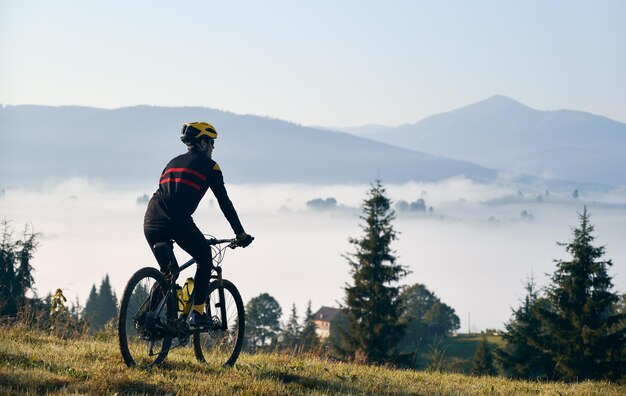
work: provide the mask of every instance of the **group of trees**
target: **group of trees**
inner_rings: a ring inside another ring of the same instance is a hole
[[[33,272],[31,261],[38,245],[37,237],[39,235],[33,231],[32,227],[25,226],[22,239],[13,241],[13,230],[8,220],[3,218],[1,225],[2,227],[2,234],[0,242],[0,316],[16,316],[19,310],[21,310],[30,302],[26,295],[28,291],[33,289],[34,285]]]
[[[400,200],[395,204],[395,208],[399,211],[403,212],[407,211],[412,212],[424,212],[429,211],[427,212],[433,213],[435,209],[431,206],[427,207],[425,200],[423,198],[419,198],[415,201],[410,203],[404,200]]]
[[[403,307],[399,322],[405,324],[405,334],[398,345],[400,350],[405,350],[414,351],[421,345],[433,345],[460,328],[460,320],[453,308],[444,303],[432,292],[423,284],[416,284],[403,289],[400,297]]]
[[[282,309],[277,301],[267,293],[263,293],[251,299],[246,305],[246,347],[248,351],[274,350],[276,349],[298,351],[305,351],[313,349],[318,343],[310,300],[302,322],[299,321],[296,307],[294,303],[286,323],[281,324]]]
[[[506,348],[497,351],[497,357],[508,375],[523,378],[543,378],[567,380],[594,379],[606,378],[617,379],[626,375],[626,313],[624,309],[624,297],[612,292],[613,284],[607,270],[613,263],[603,258],[605,250],[603,246],[594,246],[593,227],[589,221],[586,207],[580,217],[580,224],[574,229],[572,241],[560,244],[571,256],[570,260],[556,260],[557,268],[551,278],[551,284],[542,292],[537,289],[532,278],[528,282],[526,288],[527,293],[520,307],[513,312],[513,317],[507,325],[504,337],[508,344]]]
[[[95,284],[93,284],[88,298],[86,301],[85,306],[82,312],[82,316],[88,320],[93,330],[98,330],[103,329],[108,322],[115,319],[117,316],[117,297],[111,286],[108,273],[103,279],[98,290]]]
[[[52,296],[51,292],[44,298],[38,298],[34,287],[33,268],[31,264],[34,254],[39,244],[38,240],[39,234],[34,232],[33,227],[26,226],[20,239],[14,241],[14,231],[7,219],[3,219],[0,224],[2,228],[0,242],[0,317],[16,317],[20,315],[26,320],[36,321],[38,326],[49,327],[58,327],[62,323],[74,329],[87,323],[91,323],[94,329],[101,329],[105,323],[117,316],[117,300],[111,287],[108,275],[103,279],[99,292],[93,287],[85,307],[82,311],[78,301],[69,307],[60,289]],[[32,298],[27,297],[29,290],[33,294]]]
[[[613,285],[607,270],[613,262],[603,259],[604,247],[593,246],[593,229],[585,207],[571,242],[560,244],[572,257],[570,261],[558,260],[550,285],[541,294],[531,280],[527,286],[527,295],[521,307],[515,311],[504,336],[508,346],[496,351],[496,361],[506,375],[525,378],[545,378],[565,380],[596,379],[604,378],[617,379],[626,375],[626,296],[621,297],[612,291]],[[357,252],[345,255],[350,266],[353,283],[346,286],[343,310],[346,320],[337,348],[345,357],[361,357],[370,362],[392,362],[403,349],[415,347],[417,342],[443,336],[459,328],[459,320],[452,308],[443,303],[423,285],[418,284],[404,289],[398,283],[407,273],[406,268],[399,264],[390,245],[397,237],[392,225],[394,213],[380,181],[375,181],[363,202],[362,229],[365,235],[359,239],[349,239]],[[477,351],[473,364],[475,373],[494,374],[493,358],[485,339]]]
[[[334,209],[338,207],[336,198],[330,197],[325,199],[321,198],[317,198],[310,200],[306,202],[306,206],[310,209],[317,210],[330,209]]]

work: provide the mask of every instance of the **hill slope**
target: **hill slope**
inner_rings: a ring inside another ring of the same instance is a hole
[[[453,160],[400,148],[343,133],[310,128],[278,120],[254,116],[246,116],[205,108],[184,107],[174,108],[141,106],[109,110],[79,107],[7,106],[0,108],[0,183],[40,182],[51,177],[84,176],[98,178],[117,184],[156,181],[167,160],[186,150],[177,136],[184,121],[207,120],[215,125],[220,133],[213,156],[224,170],[228,181],[244,182],[367,183],[379,176],[389,182],[403,182],[411,180],[433,181],[459,175],[477,179],[488,179],[496,176],[494,171],[468,162]]]
[[[380,394],[449,395],[509,395],[513,394],[554,395],[620,395],[626,393],[626,387],[602,382],[585,382],[578,384],[544,383],[507,380],[503,378],[483,377],[478,378],[454,374],[442,374],[333,362],[324,359],[282,355],[242,355],[234,368],[229,369],[201,364],[194,360],[192,350],[174,350],[162,366],[148,371],[127,368],[122,362],[112,333],[108,340],[72,339],[66,340],[13,328],[0,331],[0,393],[15,394],[122,394],[221,394],[290,395]]]

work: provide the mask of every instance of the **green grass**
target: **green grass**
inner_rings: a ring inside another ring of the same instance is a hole
[[[442,345],[446,350],[446,356],[455,357],[468,360],[471,360],[475,352],[483,338],[483,334],[472,334],[470,335],[459,335],[447,338]],[[492,351],[499,347],[503,347],[505,343],[501,336],[493,335],[487,335],[486,338],[488,344]]]
[[[585,382],[574,384],[525,382],[496,377],[473,377],[456,374],[444,374],[406,370],[397,370],[386,367],[335,362],[320,358],[277,354],[242,355],[234,369],[197,363],[190,349],[173,351],[162,366],[151,370],[129,369],[123,364],[115,339],[73,339],[63,340],[49,335],[12,328],[0,330],[0,394],[179,394],[183,395],[204,394],[305,395],[359,394],[422,395],[626,395],[626,387],[604,382]]]
[[[472,366],[472,359],[476,351],[484,336],[483,334],[458,334],[460,335],[445,338],[434,346],[437,351],[433,356],[433,344],[423,343],[417,351],[416,349],[417,356],[415,356],[414,366],[420,369],[431,367],[435,364],[433,360],[436,359],[443,371],[461,373],[470,373]],[[505,341],[501,336],[489,334],[485,336],[492,353],[497,348],[505,346]]]

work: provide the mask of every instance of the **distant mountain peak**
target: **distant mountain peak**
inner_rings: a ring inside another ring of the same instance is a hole
[[[490,108],[496,110],[500,110],[509,108],[526,109],[533,110],[524,104],[506,96],[498,94],[499,95],[494,95],[483,100],[472,104],[463,108]]]
[[[497,94],[483,100],[483,102],[500,103],[505,103],[523,105],[523,104],[507,96],[499,94]]]

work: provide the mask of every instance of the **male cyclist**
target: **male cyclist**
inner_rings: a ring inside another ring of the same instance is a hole
[[[238,246],[246,247],[255,239],[245,232],[225,188],[222,172],[216,162],[211,158],[218,132],[211,124],[204,122],[184,123],[180,136],[181,141],[187,145],[189,151],[172,159],[162,172],[158,189],[150,200],[144,218],[144,234],[159,263],[161,272],[168,273],[167,264],[154,252],[154,245],[158,242],[165,242],[172,239],[196,260],[197,266],[194,283],[193,307],[187,322],[191,327],[210,325],[212,320],[203,313],[208,291],[208,287],[212,265],[211,249],[202,233],[194,223],[192,215],[209,187],[215,196],[224,215],[230,224],[236,236],[236,242]]]

